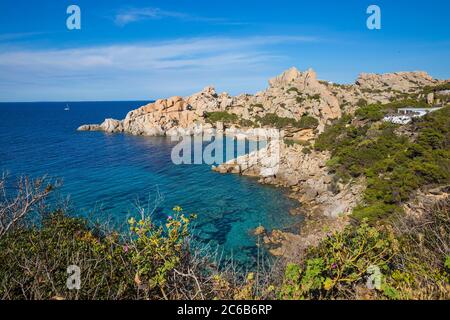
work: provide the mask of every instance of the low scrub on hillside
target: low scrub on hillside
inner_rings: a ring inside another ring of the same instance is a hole
[[[437,93],[435,92],[450,90],[450,82],[447,82],[442,84],[434,86],[426,86],[422,91],[422,93],[426,94],[431,93]]]
[[[213,124],[217,122],[221,122],[229,124],[237,123],[239,119],[238,115],[226,112],[227,111],[219,111],[217,112],[206,112],[204,116],[207,122]]]
[[[450,234],[450,201],[447,199],[428,208],[427,212],[420,218],[397,216],[390,224],[371,226],[364,221],[355,225],[348,226],[344,231],[334,233],[321,242],[319,246],[310,250],[302,264],[290,264],[286,267],[284,276],[278,291],[278,297],[282,299],[450,299],[450,256],[449,252]]]
[[[248,120],[241,117],[235,114],[230,113],[225,111],[220,111],[218,112],[209,112],[205,113],[204,117],[207,122],[213,124],[217,122],[222,122],[226,124],[236,124],[244,127],[269,126],[274,127],[280,129],[290,126],[297,128],[306,129],[315,129],[319,125],[318,121],[315,117],[304,114],[299,120],[292,118],[284,117],[280,117],[276,114],[272,113],[269,113],[261,117],[257,116],[254,121]]]
[[[234,124],[238,125],[242,127],[253,127],[255,126],[254,122],[248,119],[244,119],[241,117],[235,114],[224,111],[220,111],[216,112],[207,112],[204,116],[207,123],[209,123],[214,124],[218,122],[222,122],[229,125]]]
[[[321,134],[314,145],[317,150],[330,150],[332,157],[328,164],[331,171],[344,181],[364,175],[367,179],[367,188],[364,194],[364,203],[354,211],[354,216],[374,220],[384,217],[400,209],[400,204],[410,199],[414,191],[423,186],[435,184],[450,184],[450,106],[440,110],[414,121],[410,129],[416,137],[413,141],[406,136],[396,133],[397,126],[392,124],[376,122],[380,116],[376,107],[366,106],[356,111],[356,116],[369,120],[366,124],[358,126],[353,124],[351,117],[345,115]]]
[[[257,122],[264,126],[272,126],[278,128],[284,128],[290,126],[297,128],[306,129],[315,129],[319,124],[317,119],[313,117],[308,115],[304,115],[298,120],[293,118],[281,117],[273,113],[269,113],[261,117],[256,117],[256,122]]]

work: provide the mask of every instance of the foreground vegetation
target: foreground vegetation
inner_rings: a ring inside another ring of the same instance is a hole
[[[196,216],[184,214],[182,208],[176,207],[164,223],[153,222],[150,214],[141,214],[128,220],[128,232],[119,233],[105,226],[89,222],[84,218],[69,216],[64,209],[49,210],[44,201],[53,189],[53,185],[48,183],[43,179],[32,181],[22,178],[15,187],[16,193],[6,192],[6,180],[0,180],[0,198],[0,227],[9,226],[7,230],[1,229],[0,238],[0,299],[218,299],[234,299],[254,297],[256,291],[254,274],[237,273],[232,264],[225,263],[219,267],[214,258],[214,254],[206,249],[191,247],[192,241],[189,225]],[[71,290],[67,286],[71,274],[67,269],[72,265],[80,268],[80,288]],[[259,269],[259,285],[266,287],[265,283],[271,276]],[[258,292],[259,297],[264,297],[265,293]]]
[[[165,223],[159,224],[144,215],[137,219],[132,218],[128,220],[129,232],[126,236],[89,222],[82,218],[68,217],[62,209],[48,212],[41,202],[52,188],[41,180],[37,182],[22,181],[18,189],[29,191],[2,200],[0,208],[2,226],[14,220],[9,229],[0,236],[0,299],[339,299],[449,299],[450,254],[448,246],[450,242],[450,203],[448,198],[430,207],[420,220],[398,216],[390,225],[370,225],[365,221],[349,226],[342,232],[332,234],[317,247],[310,250],[301,264],[276,265],[269,270],[259,269],[249,273],[237,272],[223,264],[220,268],[211,254],[192,246],[189,226],[194,216],[185,215],[180,207],[176,207]],[[80,267],[80,290],[68,290],[67,283],[70,275],[67,268],[73,265]],[[366,286],[371,276],[375,276],[373,288]],[[38,213],[39,222],[25,219]],[[11,203],[22,203],[11,212]],[[28,213],[16,219],[23,211]]]

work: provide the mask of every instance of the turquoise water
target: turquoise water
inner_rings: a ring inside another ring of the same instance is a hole
[[[249,231],[260,225],[270,228],[286,228],[300,221],[287,213],[297,204],[285,197],[283,190],[258,184],[255,179],[231,174],[223,175],[211,171],[210,165],[174,165],[170,159],[171,150],[176,143],[167,138],[155,137],[139,137],[123,134],[107,134],[100,132],[77,132],[76,128],[81,124],[102,122],[105,117],[123,119],[128,111],[144,104],[144,102],[82,102],[70,104],[71,111],[63,111],[65,103],[0,103],[0,172],[8,171],[12,177],[23,175],[40,176],[46,174],[64,181],[58,195],[69,198],[74,214],[88,215],[98,219],[110,219],[119,224],[125,222],[128,216],[137,214],[136,203],[153,210],[155,198],[161,198],[154,212],[155,219],[161,220],[171,214],[171,209],[178,204],[185,212],[197,214],[195,233],[197,239],[214,247],[218,246],[226,255],[235,257],[239,261],[251,264],[256,256],[255,239]]]

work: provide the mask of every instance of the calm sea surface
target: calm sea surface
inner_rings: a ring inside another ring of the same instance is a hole
[[[260,224],[267,228],[287,228],[298,222],[299,218],[290,217],[288,211],[296,204],[287,198],[281,189],[261,185],[254,179],[231,174],[223,175],[211,171],[210,165],[174,165],[171,160],[171,150],[176,143],[167,138],[139,137],[123,134],[112,135],[99,132],[77,132],[76,128],[82,124],[102,122],[107,117],[123,119],[128,111],[144,104],[144,102],[80,102],[70,104],[70,111],[64,111],[65,103],[0,103],[0,172],[8,172],[13,177],[23,175],[37,177],[45,174],[64,180],[58,196],[70,199],[74,214],[84,215],[100,219],[111,219],[117,223],[123,223],[131,215],[137,216],[137,203],[152,210],[155,206],[155,198],[159,198],[154,215],[159,221],[171,214],[171,209],[178,204],[185,212],[198,214],[195,232],[198,239],[215,247],[243,262],[251,264],[256,255],[255,239],[249,232]]]

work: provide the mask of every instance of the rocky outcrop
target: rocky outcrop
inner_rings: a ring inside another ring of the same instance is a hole
[[[428,213],[432,209],[435,204],[441,201],[450,201],[450,185],[445,185],[440,187],[418,190],[413,199],[409,201],[403,205],[403,209],[407,217],[414,219],[420,219]]]
[[[224,111],[237,115],[241,119],[254,121],[258,118],[270,113],[276,114],[280,117],[287,117],[300,120],[302,116],[307,114],[316,118],[319,122],[319,132],[332,120],[340,117],[341,113],[338,100],[334,97],[332,92],[317,80],[316,73],[311,69],[302,73],[293,67],[277,77],[269,80],[269,87],[265,90],[254,95],[244,94],[233,97],[226,93],[217,94],[213,87],[207,87],[200,92],[184,98],[177,96],[166,99],[161,99],[129,112],[123,121],[108,119],[100,125],[86,125],[79,127],[79,131],[100,130],[108,132],[124,132],[136,135],[146,135],[150,136],[180,133],[192,134],[195,126],[206,125],[205,112]]]
[[[106,119],[103,123],[99,125],[95,124],[85,125],[80,126],[77,130],[80,131],[104,131],[108,133],[122,132],[123,130],[123,122],[118,120],[112,119],[108,118],[110,119]]]
[[[434,79],[425,72],[402,72],[382,74],[372,74],[362,73],[358,78],[354,84],[342,85],[324,82],[328,88],[338,100],[342,110],[347,113],[352,114],[355,110],[358,103],[363,100],[368,103],[380,103],[385,104],[397,99],[403,99],[405,94],[418,94],[426,86],[432,86],[444,83],[445,81]],[[429,104],[433,103],[429,99]]]
[[[258,119],[268,114],[275,114],[279,116],[300,120],[305,114],[314,117],[318,120],[317,130],[300,131],[300,129],[287,132],[293,140],[301,140],[306,141],[312,139],[324,129],[325,125],[340,117],[343,111],[353,113],[358,102],[362,99],[370,103],[388,103],[394,98],[402,94],[416,92],[425,85],[438,85],[441,81],[433,79],[425,72],[403,72],[387,74],[361,74],[354,85],[336,85],[332,83],[318,80],[315,72],[311,69],[301,73],[296,68],[292,68],[269,80],[269,85],[267,89],[253,95],[243,94],[234,97],[225,92],[218,94],[213,87],[206,87],[202,91],[187,97],[176,96],[166,99],[161,99],[129,112],[124,120],[106,119],[101,125],[85,125],[78,127],[80,131],[100,130],[108,132],[124,132],[136,135],[172,135],[193,134],[201,126],[210,131],[206,123],[205,112],[225,111],[236,115],[239,119],[252,121],[258,125]],[[428,96],[429,101],[433,100]]]
[[[362,73],[356,81],[356,85],[362,90],[394,91],[405,93],[408,93],[416,89],[423,88],[421,87],[435,85],[439,83],[439,81],[434,79],[425,72],[418,71],[416,72],[402,72],[382,74],[372,74]]]

